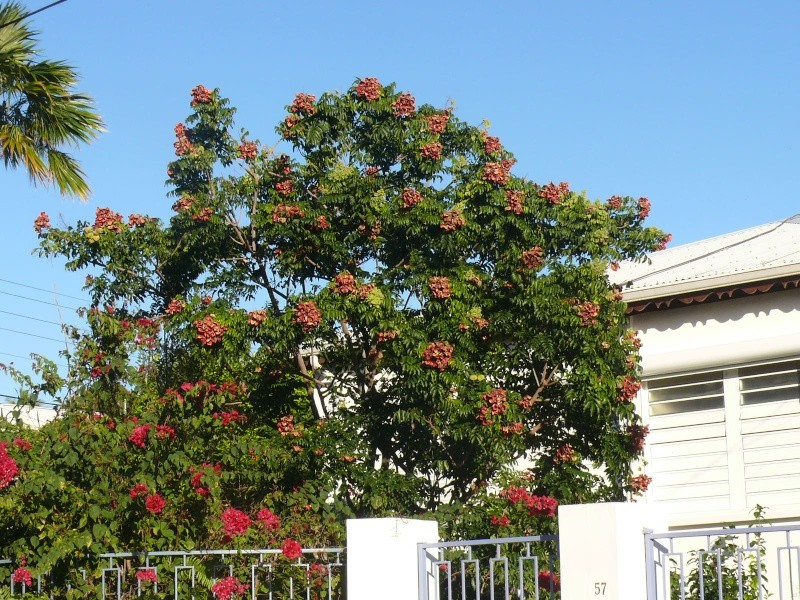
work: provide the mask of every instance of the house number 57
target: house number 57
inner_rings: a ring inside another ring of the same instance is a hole
[[[595,582],[594,585],[594,595],[598,596],[601,595],[605,595],[606,593],[606,582]]]

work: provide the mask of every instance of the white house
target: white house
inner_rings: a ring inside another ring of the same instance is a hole
[[[645,500],[661,507],[669,514],[670,527],[695,526],[748,521],[756,504],[768,507],[767,516],[772,520],[800,518],[800,216],[653,253],[649,263],[626,263],[609,277],[621,287],[629,308],[631,326],[638,331],[642,342],[643,385],[638,398],[640,414],[651,429],[645,451],[647,473],[653,478]]]

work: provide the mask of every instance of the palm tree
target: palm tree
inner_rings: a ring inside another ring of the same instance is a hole
[[[78,77],[73,68],[61,61],[39,60],[36,45],[36,34],[25,21],[26,16],[21,6],[15,2],[2,2],[0,6],[0,149],[6,167],[25,167],[33,183],[54,184],[62,194],[75,196],[82,199],[87,198],[90,190],[79,163],[63,150],[65,146],[76,146],[94,139],[103,129],[102,119],[93,109],[93,101],[89,96],[72,92]]]

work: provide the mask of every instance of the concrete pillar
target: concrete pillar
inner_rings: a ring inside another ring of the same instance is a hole
[[[437,521],[391,518],[376,518],[372,519],[349,519],[346,524],[347,536],[347,600],[414,600],[418,599],[417,543],[430,543],[439,541]]]
[[[560,506],[558,511],[559,531],[561,595],[562,600],[642,600],[646,597],[646,572],[644,528],[666,531],[666,519],[650,506],[636,503],[603,503],[599,504],[569,505]]]

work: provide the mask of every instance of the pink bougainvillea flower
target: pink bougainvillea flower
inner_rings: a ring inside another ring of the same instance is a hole
[[[232,508],[227,508],[220,516],[226,536],[232,538],[246,533],[251,524],[251,519],[247,514],[239,510]]]
[[[34,221],[34,229],[37,234],[41,234],[45,230],[50,228],[51,224],[49,216],[45,212],[41,212],[38,217]]]
[[[128,439],[134,445],[140,448],[144,448],[146,445],[149,433],[151,426],[147,424],[135,427]]]
[[[230,600],[235,596],[243,596],[249,589],[249,585],[241,582],[232,576],[229,576],[221,579],[212,585],[211,590],[217,600]]]
[[[302,546],[296,541],[290,538],[287,538],[284,543],[281,550],[284,557],[285,557],[289,560],[294,560],[298,558],[302,555]]]
[[[160,514],[166,506],[166,500],[157,493],[148,495],[145,499],[145,507],[147,511],[153,514]]]
[[[22,583],[25,587],[30,588],[32,585],[32,574],[26,567],[20,566],[13,572],[12,577],[12,581],[16,583]]]
[[[263,508],[258,511],[257,518],[260,524],[266,529],[270,531],[274,531],[280,528],[281,520],[279,516],[275,514],[267,508]]]
[[[156,570],[151,568],[143,568],[137,570],[136,575],[136,579],[140,581],[144,581],[148,582],[157,583],[158,579]]]

